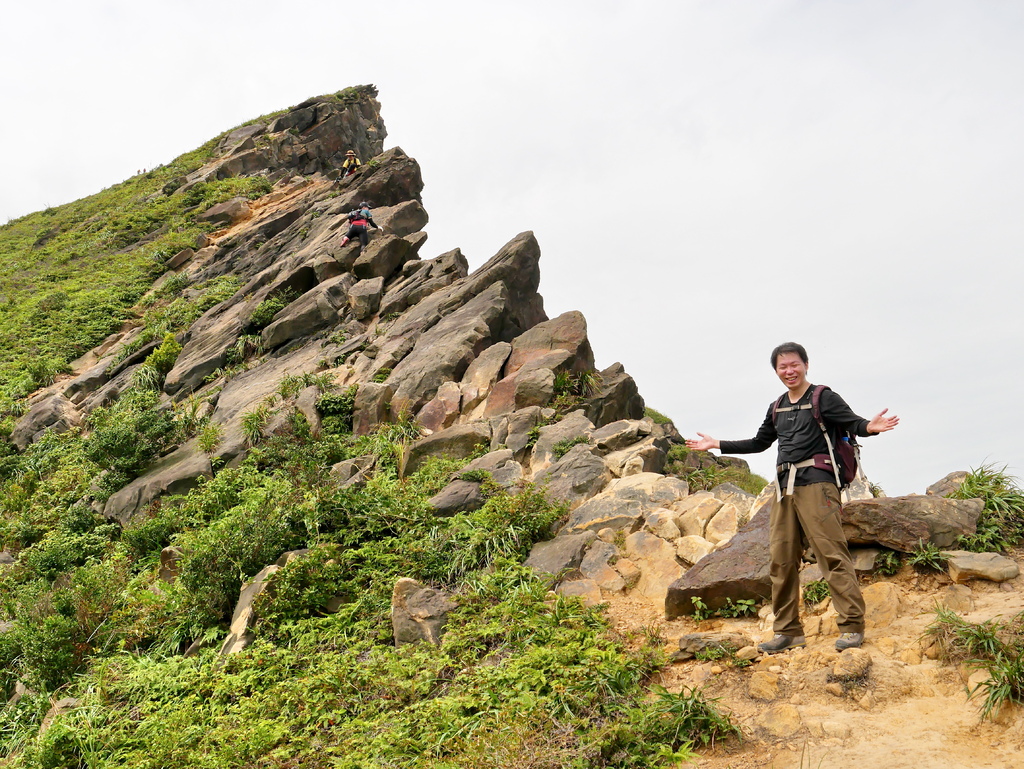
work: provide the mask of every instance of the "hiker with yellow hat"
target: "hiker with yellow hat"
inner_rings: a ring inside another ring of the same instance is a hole
[[[346,158],[342,165],[342,174],[341,179],[355,173],[357,169],[362,165],[353,150],[348,150],[346,153]]]

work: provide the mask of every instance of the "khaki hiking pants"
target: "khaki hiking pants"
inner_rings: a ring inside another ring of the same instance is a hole
[[[862,633],[864,629],[864,603],[840,520],[840,494],[836,486],[829,482],[795,487],[794,493],[774,502],[770,514],[770,570],[775,633],[790,636],[804,635],[799,615],[801,596],[799,573],[805,539],[810,546],[832,595],[832,604],[837,610],[839,631]]]

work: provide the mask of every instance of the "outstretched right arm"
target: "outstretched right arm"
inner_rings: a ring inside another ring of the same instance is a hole
[[[754,438],[741,441],[722,441],[698,432],[699,440],[687,440],[686,444],[688,448],[699,450],[719,449],[723,454],[735,454],[758,453],[764,451],[772,445],[777,438],[773,417],[773,407],[770,407],[763,422]]]
[[[698,432],[700,440],[687,439],[685,443],[687,448],[696,450],[705,451],[712,449],[720,449],[720,442],[710,436]]]

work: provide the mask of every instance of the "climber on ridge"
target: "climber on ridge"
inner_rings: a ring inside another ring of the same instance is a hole
[[[346,151],[346,158],[342,165],[342,173],[341,178],[343,179],[350,175],[354,174],[361,166],[361,163],[353,150]]]
[[[351,240],[358,236],[362,249],[368,244],[368,236],[367,227],[368,225],[383,232],[382,228],[374,222],[368,202],[360,202],[357,208],[348,214],[348,220],[350,224],[348,231],[340,243],[340,247],[344,247]]]

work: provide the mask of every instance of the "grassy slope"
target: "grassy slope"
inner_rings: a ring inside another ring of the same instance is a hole
[[[403,482],[395,475],[396,458],[411,434],[401,424],[357,440],[348,433],[351,398],[324,398],[325,431],[314,439],[301,417],[293,415],[289,434],[254,449],[240,468],[226,469],[185,497],[161,500],[124,530],[96,515],[87,502],[142,471],[155,452],[197,434],[215,444],[216,431],[185,404],[176,412],[159,411],[152,377],[140,380],[113,406],[90,415],[89,430],[49,435],[18,456],[9,450],[0,463],[0,545],[17,555],[17,564],[0,572],[0,694],[10,695],[19,680],[31,690],[0,710],[0,754],[25,767],[203,766],[471,767],[498,766],[649,766],[687,754],[686,741],[709,739],[730,727],[697,695],[650,694],[644,682],[663,662],[656,639],[616,639],[598,612],[547,594],[546,584],[519,565],[532,545],[564,511],[529,491],[514,497],[496,492],[484,510],[440,520],[429,514],[425,500],[445,483],[454,466],[436,462]],[[165,184],[206,162],[214,141],[168,165],[74,203],[24,217],[0,227],[0,406],[8,431],[26,396],[132,316],[142,314],[151,337],[183,327],[236,284],[222,280],[197,299],[185,301],[173,282],[145,308],[134,306],[166,259],[197,236],[196,213],[229,196],[265,192],[259,180],[225,179],[184,195],[159,195]],[[459,604],[441,648],[390,645],[389,594],[398,576],[412,576],[447,589]],[[285,550],[311,546],[313,554],[278,573],[274,593],[259,605],[258,643],[223,666],[215,654],[241,583]],[[363,491],[338,490],[327,472],[333,462],[367,453],[378,455],[381,470]],[[158,580],[158,553],[170,543],[184,552],[176,582]],[[81,706],[57,717],[41,737],[38,729],[53,700],[76,696]],[[324,600],[338,594],[347,601],[338,614],[324,615]],[[187,659],[180,651],[196,638],[209,646]],[[276,407],[289,409],[288,392]]]

